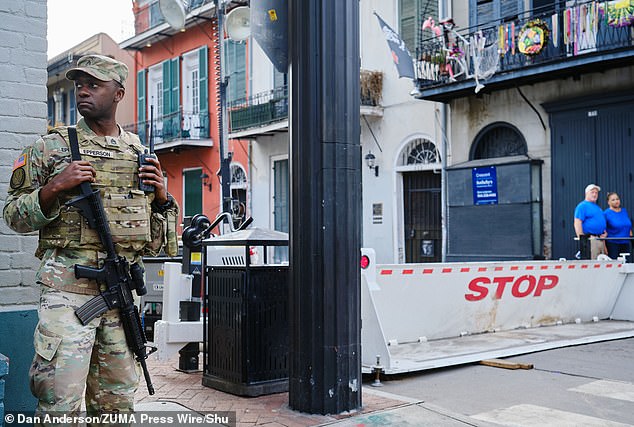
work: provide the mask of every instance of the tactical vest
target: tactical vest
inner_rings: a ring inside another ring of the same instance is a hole
[[[152,199],[138,189],[138,155],[144,149],[136,135],[130,134],[127,143],[123,137],[116,140],[123,150],[108,147],[108,144],[101,145],[82,134],[78,127],[78,139],[82,160],[88,160],[96,171],[96,182],[91,184],[94,189],[99,189],[102,201],[110,227],[113,240],[118,250],[136,252],[143,248],[147,242],[151,242],[150,220]],[[96,231],[90,228],[85,218],[80,215],[76,208],[68,208],[63,204],[80,193],[78,189],[58,197],[61,208],[59,216],[40,231],[39,252],[53,247],[72,249],[103,250],[100,239]],[[50,133],[57,133],[69,144],[67,127],[54,128]],[[70,152],[66,151],[69,163],[70,161]],[[96,139],[100,138],[105,142],[105,137],[93,137]]]

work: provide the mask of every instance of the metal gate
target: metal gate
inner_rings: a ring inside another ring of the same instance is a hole
[[[634,99],[618,99],[604,100],[602,105],[592,104],[575,106],[571,109],[562,105],[547,108],[551,114],[552,174],[552,258],[572,258],[578,250],[574,238],[573,218],[576,205],[584,199],[584,187],[593,182],[602,188],[597,202],[602,209],[607,208],[606,197],[608,192],[615,191],[621,196],[622,204],[630,213],[634,212],[634,185],[633,181],[634,139],[632,132],[634,121]]]
[[[405,254],[407,263],[439,262],[442,258],[441,196],[441,174],[431,171],[403,173],[405,236]]]

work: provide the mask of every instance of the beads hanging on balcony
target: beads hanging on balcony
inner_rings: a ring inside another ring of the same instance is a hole
[[[518,37],[518,48],[520,52],[528,56],[533,56],[539,54],[547,44],[549,40],[550,30],[547,24],[543,21],[539,19],[535,19],[527,22],[520,30]]]

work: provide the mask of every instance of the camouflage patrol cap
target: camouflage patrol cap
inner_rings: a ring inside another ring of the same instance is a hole
[[[84,72],[102,81],[108,81],[115,80],[123,86],[128,75],[128,69],[127,65],[115,59],[105,56],[92,54],[83,56],[78,61],[76,67],[71,69],[66,72],[66,78],[70,80],[76,80],[78,72]]]

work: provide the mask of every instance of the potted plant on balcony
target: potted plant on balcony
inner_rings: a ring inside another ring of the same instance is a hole
[[[361,105],[379,106],[382,96],[382,90],[383,72],[377,71],[361,70],[360,81]]]

